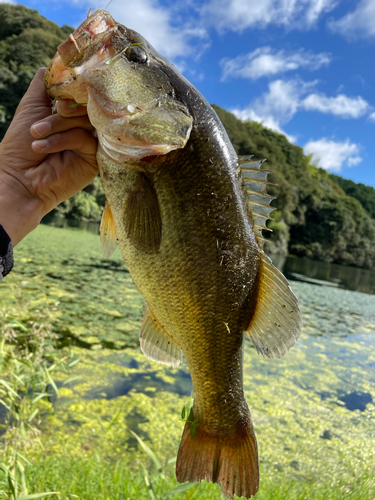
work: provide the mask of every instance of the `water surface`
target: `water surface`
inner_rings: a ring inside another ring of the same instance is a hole
[[[42,424],[44,446],[51,454],[73,457],[93,457],[111,462],[121,458],[141,469],[144,456],[129,431],[134,430],[148,442],[158,457],[167,459],[175,457],[184,423],[180,420],[182,406],[190,400],[191,382],[186,362],[175,370],[150,361],[140,353],[138,338],[143,312],[143,299],[136,289],[118,251],[107,261],[102,260],[98,235],[89,232],[41,226],[15,248],[15,269],[1,284],[1,300],[0,319],[2,323],[13,321],[16,328],[28,329],[33,321],[49,323],[61,346],[71,344],[80,360],[69,376],[78,377],[65,386],[66,373],[56,374],[61,396],[55,401],[53,414],[45,414]],[[312,489],[321,485],[342,485],[342,498],[346,498],[361,478],[368,478],[368,499],[375,498],[375,299],[374,293],[363,293],[362,282],[355,277],[357,292],[343,286],[345,273],[335,266],[298,259],[285,259],[284,263],[273,259],[291,279],[290,284],[300,303],[304,322],[303,332],[296,344],[282,359],[265,359],[258,355],[247,339],[244,344],[244,390],[253,418],[259,444],[262,482],[272,484],[288,480],[312,482]],[[345,268],[350,275],[367,276],[367,271]],[[116,422],[106,431],[116,414]]]
[[[349,266],[345,266],[307,259],[289,256],[275,255],[270,255],[275,266],[283,272],[286,277],[290,280],[304,281],[315,284],[342,288],[371,294],[375,294],[375,271],[372,271]],[[75,228],[82,231],[87,231],[95,234],[99,234],[100,223],[96,222],[62,218],[48,214],[42,221],[42,223],[61,228]]]

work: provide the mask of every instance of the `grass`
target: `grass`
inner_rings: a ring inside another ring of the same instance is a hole
[[[14,320],[4,325],[0,339],[0,405],[5,414],[0,424],[5,436],[1,440],[3,445],[0,452],[1,461],[0,468],[0,495],[10,495],[12,500],[31,500],[54,494],[49,492],[29,496],[25,468],[30,462],[24,455],[37,443],[43,448],[40,438],[40,431],[39,426],[45,414],[52,409],[51,398],[60,392],[53,379],[54,370],[60,368],[66,373],[77,361],[72,354],[64,353],[56,349],[53,336],[48,325],[30,322],[30,331],[19,322]],[[64,383],[71,381],[67,379]]]
[[[169,491],[179,486],[174,475],[174,463],[182,430],[181,408],[189,402],[191,386],[186,363],[177,369],[170,369],[147,360],[139,351],[137,338],[143,310],[143,300],[136,290],[118,252],[108,261],[102,260],[98,236],[84,232],[42,226],[15,248],[15,270],[1,284],[0,326],[11,325],[18,335],[32,336],[33,324],[44,324],[60,348],[68,345],[79,362],[71,367],[69,376],[61,369],[55,369],[53,378],[59,393],[42,413],[38,426],[41,444],[17,450],[32,464],[23,463],[28,492],[58,491],[61,499],[160,500]],[[280,360],[264,360],[246,343],[244,358],[244,386],[258,438],[260,455],[261,486],[256,499],[360,499],[369,500],[375,498],[375,405],[370,402],[363,411],[350,411],[343,402],[343,396],[355,392],[375,395],[375,336],[375,296],[293,282],[293,288],[301,301],[305,319],[305,332],[293,350]],[[204,482],[165,498],[210,500],[223,499],[218,486]],[[137,433],[161,462],[161,472],[132,433]],[[0,438],[0,448],[10,436],[7,430]],[[0,498],[9,498],[4,488]]]
[[[65,456],[45,459],[42,466],[30,468],[29,473],[32,477],[32,481],[42,489],[58,488],[61,493],[60,498],[66,500],[76,497],[87,500],[94,498],[98,500],[119,500],[136,499],[145,500],[150,497],[142,473],[134,474],[133,470],[120,461],[110,464],[94,459],[87,460],[81,459],[68,460]],[[298,500],[309,499],[320,500],[353,499],[374,500],[373,477],[369,476],[363,476],[352,484],[348,484],[344,481],[336,483],[318,483],[307,479],[293,478],[262,483],[256,498],[262,500]],[[197,500],[224,500],[216,485],[203,482],[186,491],[167,498],[186,500],[191,497]],[[164,492],[174,487],[173,472],[172,467],[165,480],[152,473],[150,475],[158,499],[164,498]],[[71,471],[67,476],[67,470]]]

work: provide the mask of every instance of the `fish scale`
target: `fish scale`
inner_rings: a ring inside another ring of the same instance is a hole
[[[147,306],[140,334],[141,350],[152,360],[175,367],[181,363],[183,353],[191,373],[194,402],[192,413],[194,420],[185,423],[176,464],[176,475],[179,482],[208,480],[218,483],[226,496],[252,497],[259,488],[259,470],[257,444],[251,417],[244,395],[242,378],[243,334],[245,330],[258,353],[268,357],[281,356],[294,344],[301,330],[301,317],[297,302],[286,280],[262,250],[264,239],[262,233],[274,207],[270,206],[272,198],[266,194],[267,171],[260,169],[264,159],[238,158],[221,123],[213,109],[195,88],[139,34],[116,22],[107,11],[99,10],[88,17],[67,40],[61,44],[46,73],[45,85],[51,98],[72,98],[87,105],[89,119],[97,131],[99,142],[97,158],[106,198],[106,204],[101,223],[101,240],[104,256],[109,258],[117,243],[136,285],[145,298]]]

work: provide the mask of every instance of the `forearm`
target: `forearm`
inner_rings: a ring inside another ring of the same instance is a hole
[[[12,241],[13,246],[20,242],[27,234],[37,227],[43,215],[42,210],[43,204],[41,200],[25,195],[17,184],[17,180],[8,179],[6,175],[0,175],[0,223],[8,234]]]

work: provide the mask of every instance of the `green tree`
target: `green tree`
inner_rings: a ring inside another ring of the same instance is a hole
[[[36,71],[39,67],[48,65],[51,59],[55,55],[57,46],[75,29],[68,26],[60,27],[55,23],[46,19],[39,14],[37,10],[30,9],[22,5],[0,3],[0,10],[0,140],[5,133],[14,114],[16,108]]]
[[[18,105],[37,69],[43,66],[47,66],[55,54],[58,46],[75,29],[66,25],[60,27],[55,23],[46,19],[35,10],[19,5],[0,3],[0,139],[3,137]],[[96,180],[82,192],[60,205],[55,211],[56,215],[71,217],[86,220],[100,220],[101,213],[105,201],[100,179]]]
[[[375,218],[375,190],[373,187],[364,185],[363,183],[356,183],[352,180],[341,178],[343,177],[333,174],[329,174],[330,179],[338,185],[346,194],[355,198],[359,201],[369,214],[373,218]]]
[[[213,106],[223,123],[236,150],[239,155],[253,155],[259,158],[266,158],[263,168],[274,171],[269,175],[269,180],[278,186],[268,186],[268,192],[278,198],[271,203],[279,209],[272,213],[274,220],[268,222],[268,227],[274,231],[263,235],[269,240],[265,250],[278,253],[288,253],[303,257],[373,269],[375,268],[375,220],[375,189],[356,183],[331,174],[311,163],[311,156],[306,156],[301,148],[290,143],[284,135],[270,130],[257,123],[249,121],[243,122],[230,113],[215,105]]]

